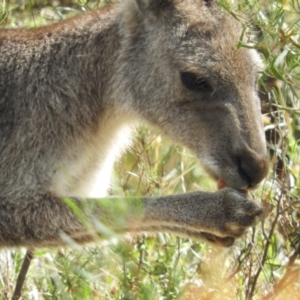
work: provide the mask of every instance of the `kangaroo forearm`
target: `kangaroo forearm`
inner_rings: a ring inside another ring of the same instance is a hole
[[[50,195],[41,195],[31,198],[31,203],[23,208],[24,222],[19,225],[20,221],[17,217],[11,224],[12,228],[11,232],[18,233],[14,240],[18,240],[18,234],[22,235],[26,234],[29,241],[34,244],[36,240],[54,241],[53,244],[60,243],[65,243],[62,237],[66,235],[80,242],[89,241],[93,240],[99,236],[109,236],[116,233],[148,231],[171,231],[180,235],[190,236],[201,238],[201,231],[214,233],[215,231],[213,212],[216,208],[217,199],[213,193],[196,192],[169,196],[155,197],[111,197],[96,199],[64,198],[60,199]],[[51,223],[49,230],[42,233],[39,229],[43,227],[45,221]],[[30,214],[34,208],[36,212],[33,218]],[[14,204],[10,209],[15,210]],[[47,216],[47,221],[43,215],[43,214]],[[13,238],[13,233],[9,235]]]
[[[88,228],[91,221],[96,230],[100,231],[104,228],[109,228],[115,232],[123,232],[128,231],[132,232],[145,231],[170,231],[182,235],[200,238],[205,234],[212,234],[221,237],[233,236],[234,237],[239,236],[248,227],[255,223],[256,218],[262,214],[262,209],[256,203],[247,200],[247,195],[243,193],[230,189],[222,189],[224,190],[212,193],[208,192],[197,192],[158,197],[130,198],[125,197],[121,198],[109,198],[93,200],[81,201],[80,205],[85,211],[86,221],[79,216],[82,223]],[[239,211],[236,207],[240,207]]]
[[[196,192],[192,193],[188,193],[168,196],[155,198],[144,198],[145,208],[145,213],[143,227],[151,226],[162,227],[173,227],[177,228],[181,226],[193,231],[198,230],[198,231],[215,232],[215,220],[218,214],[218,210],[222,210],[222,206],[217,203],[221,201],[221,197],[218,193],[200,192]]]
[[[70,238],[79,243],[90,242],[101,236],[106,237],[115,233],[119,233],[127,231],[137,231],[136,228],[143,216],[143,202],[138,198],[119,198],[85,199],[59,198],[49,194],[41,194],[11,201],[4,198],[0,199],[0,246],[50,246],[67,244]]]
[[[96,231],[107,230],[118,233],[129,231],[139,231],[145,214],[145,205],[140,197],[106,197],[108,198],[92,199],[88,199],[84,200],[80,199],[66,199],[65,201],[82,224],[86,227],[92,226]]]
[[[218,213],[215,209],[219,206],[222,211],[222,206],[218,204],[219,200],[218,193],[197,192],[195,193],[188,193],[168,196],[156,197],[146,197],[142,198],[134,197],[112,197],[100,199],[76,200],[79,206],[83,209],[86,220],[79,213],[79,218],[83,223],[87,222],[87,225],[91,220],[91,215],[94,224],[101,228],[100,224],[104,225],[117,232],[127,231],[128,229],[132,231],[163,231],[168,228],[173,228],[173,231],[181,233],[181,226],[194,232],[198,231],[215,232],[215,217]]]
[[[227,247],[250,226],[254,224],[256,220],[262,213],[261,207],[254,202],[247,199],[247,195],[230,188],[226,188],[214,193],[198,192],[159,197],[147,197],[143,198],[135,197],[113,197],[98,199],[83,199],[59,198],[49,194],[42,194],[10,200],[5,198],[1,198],[0,215],[0,246],[50,246],[68,243],[68,239],[72,237],[77,243],[92,242],[100,236],[109,237],[115,233],[147,231],[166,231],[195,238],[202,238]]]
[[[154,232],[169,232],[178,235],[200,240],[206,240],[218,245],[227,247],[233,244],[235,238],[228,236],[220,237],[214,234],[220,234],[216,226],[220,220],[216,217],[216,209],[222,211],[221,196],[217,193],[197,192],[169,196],[155,197],[146,197],[142,198],[136,197],[113,197],[98,199],[79,200],[79,199],[66,201],[82,224],[86,235],[84,235],[80,232],[74,232],[70,235],[79,241],[85,236],[91,235],[91,240],[99,236],[110,237],[115,234],[126,232],[134,233],[143,231]]]

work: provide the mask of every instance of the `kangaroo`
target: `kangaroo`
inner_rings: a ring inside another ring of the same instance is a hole
[[[0,33],[0,247],[25,247],[55,246],[65,244],[67,235],[79,243],[91,242],[99,235],[104,235],[101,227],[110,228],[118,233],[129,231],[164,231],[208,241],[223,246],[229,246],[262,216],[264,210],[241,190],[255,188],[267,174],[268,159],[257,91],[257,80],[262,62],[255,50],[236,47],[242,32],[240,24],[231,16],[222,12],[214,0],[126,0],[121,4],[111,4],[102,9],[81,15],[66,21],[35,29],[2,29]],[[194,192],[168,196],[122,199],[105,197],[114,162],[130,143],[130,138],[135,126],[140,122],[146,122],[170,138],[193,151],[208,172],[223,188],[215,192]]]

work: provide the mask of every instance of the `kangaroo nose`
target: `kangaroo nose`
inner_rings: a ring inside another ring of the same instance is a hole
[[[249,186],[250,187],[254,187],[263,180],[266,176],[268,172],[269,159],[267,154],[263,154],[263,155],[257,153],[249,149],[245,151],[238,157],[239,164],[238,171],[241,177],[248,182]]]

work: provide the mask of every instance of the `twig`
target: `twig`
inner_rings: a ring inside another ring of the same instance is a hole
[[[267,238],[262,257],[261,262],[252,280],[251,285],[247,287],[246,292],[246,299],[249,300],[253,299],[253,297],[258,278],[260,274],[263,269],[264,264],[267,258],[268,250],[271,243],[271,238],[274,233],[276,225],[280,215],[280,207],[283,194],[282,193],[280,199],[278,199],[276,212],[277,212],[271,226],[271,229]]]
[[[28,270],[32,259],[33,258],[34,250],[31,249],[31,250],[28,249],[24,258],[21,269],[18,276],[17,281],[12,299],[13,300],[18,300],[21,296],[22,289],[26,276]]]
[[[298,267],[296,270],[292,270],[292,268],[294,265],[295,261],[297,257],[300,253],[300,247],[298,247],[293,254],[289,259],[288,266],[287,264],[287,269],[284,275],[278,283],[273,287],[273,291],[272,291],[262,298],[263,300],[267,300],[272,298],[275,295],[277,295],[284,290],[284,288],[288,286],[289,284],[293,282],[293,278],[295,282],[296,280],[294,279],[295,275],[298,276],[299,276],[300,270]]]

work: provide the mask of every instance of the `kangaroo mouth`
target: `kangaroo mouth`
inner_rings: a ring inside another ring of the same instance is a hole
[[[223,180],[219,178],[217,181],[217,186],[218,190],[219,190],[226,187],[227,186],[224,180]]]
[[[253,187],[249,186],[248,181],[247,179],[245,183],[245,177],[240,175],[238,171],[234,172],[239,175],[236,179],[232,181],[233,183],[228,182],[228,181],[223,179],[225,176],[221,174],[217,168],[214,168],[209,165],[207,165],[203,164],[205,170],[210,177],[217,182],[217,186],[218,190],[228,187],[245,192],[249,190],[247,189],[251,189],[255,188],[255,186]],[[228,172],[224,172],[225,174]]]
[[[227,185],[225,181],[220,178],[217,180],[217,189],[220,190],[226,187],[227,187]],[[248,189],[241,189],[240,191],[245,192],[243,193],[248,193]]]

